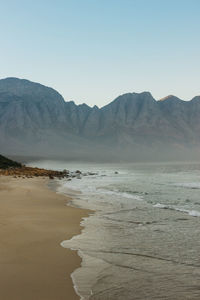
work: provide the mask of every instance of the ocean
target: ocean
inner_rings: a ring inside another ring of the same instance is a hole
[[[100,164],[42,161],[33,164],[41,167],[59,169],[80,170],[84,173],[90,172],[96,175],[81,176],[81,179],[74,178],[70,181],[58,179],[57,193],[73,195],[73,199],[68,205],[92,210],[90,216],[82,220],[83,228],[81,234],[67,241],[62,241],[62,246],[70,249],[77,250],[82,259],[81,267],[73,272],[72,277],[75,289],[82,300],[103,300],[168,299],[172,300],[195,299],[200,299],[200,163],[188,163]]]

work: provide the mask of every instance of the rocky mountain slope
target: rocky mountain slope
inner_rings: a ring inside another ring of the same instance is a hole
[[[118,97],[114,101],[100,109],[96,106],[91,108],[85,104],[77,105],[72,101],[66,102],[60,94],[51,88],[25,80],[14,78],[0,79],[0,150],[4,153],[19,155],[46,156],[69,158],[108,159],[150,159],[166,157],[173,158],[185,158],[192,153],[197,157],[200,141],[200,97],[198,96],[189,101],[184,101],[172,95],[156,101],[149,92],[124,94]]]
[[[5,157],[1,155],[0,156],[0,169],[16,168],[20,168],[23,166],[20,163],[16,162]]]

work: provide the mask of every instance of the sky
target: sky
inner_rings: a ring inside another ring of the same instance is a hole
[[[200,92],[200,0],[194,0],[42,0],[0,0],[0,78],[11,77],[25,78],[54,88],[63,95],[66,101],[73,100],[78,104],[85,102],[91,106],[96,104],[100,107],[110,102],[123,93],[150,91],[156,100],[172,93],[184,100],[189,100]]]

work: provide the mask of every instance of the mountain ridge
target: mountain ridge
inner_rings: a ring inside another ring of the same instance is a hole
[[[19,82],[27,83],[31,85],[35,85],[41,87],[41,88],[45,88],[53,91],[60,95],[60,96],[64,101],[65,102],[69,103],[69,102],[73,103],[78,106],[85,105],[91,108],[96,107],[100,109],[101,109],[106,106],[117,100],[119,98],[125,95],[146,95],[144,94],[151,96],[156,102],[167,100],[171,98],[175,98],[178,100],[185,102],[189,102],[195,99],[195,98],[199,98],[200,100],[200,95],[197,95],[192,98],[188,100],[183,100],[176,96],[171,94],[158,99],[156,99],[152,96],[151,92],[147,91],[137,92],[139,93],[134,92],[130,92],[124,93],[118,96],[113,100],[109,103],[99,108],[97,105],[93,105],[93,107],[84,102],[79,104],[75,104],[77,103],[73,100],[65,100],[65,99],[58,91],[53,88],[43,84],[37,82],[22,78],[14,77],[5,77],[7,78],[0,79],[0,93],[2,92],[1,87],[1,83],[8,81],[8,82],[12,83],[12,81]]]
[[[188,152],[193,147],[198,147],[200,143],[200,96],[196,96],[189,101],[182,100],[172,95],[167,96],[164,100],[155,100],[150,92],[134,93],[127,93],[119,96],[108,104],[100,108],[96,106],[91,107],[84,103],[77,106],[74,101],[66,101],[56,90],[28,80],[15,78],[0,79],[0,148],[6,154],[46,156],[71,157],[91,157],[124,159],[124,157],[137,159],[141,154],[145,157],[156,156],[156,152],[161,156],[161,154],[168,155],[167,151],[173,155],[177,151]]]

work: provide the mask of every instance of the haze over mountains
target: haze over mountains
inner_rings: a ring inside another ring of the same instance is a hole
[[[64,158],[73,159],[106,160],[141,160],[196,159],[200,158],[199,152],[200,140],[200,96],[195,97],[190,101],[184,101],[172,95],[156,101],[149,92],[138,93],[130,93],[122,95],[109,104],[99,109],[97,106],[90,107],[85,104],[77,105],[72,101],[66,102],[58,92],[51,88],[22,79],[12,78],[0,79],[0,152],[5,155]]]

